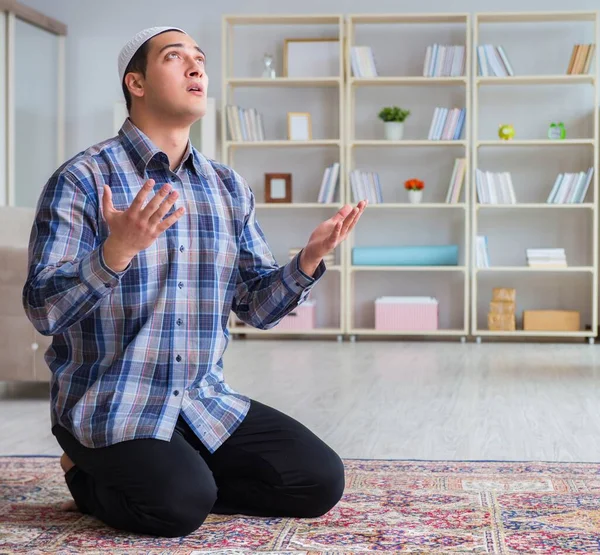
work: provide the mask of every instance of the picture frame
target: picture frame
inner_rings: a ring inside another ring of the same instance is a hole
[[[283,77],[294,78],[339,77],[340,73],[340,43],[339,38],[292,38],[284,39],[283,68]]]
[[[312,122],[310,113],[306,112],[288,112],[287,116],[288,122],[288,140],[295,141],[307,141],[312,139]]]
[[[292,203],[292,173],[265,173],[265,203]]]

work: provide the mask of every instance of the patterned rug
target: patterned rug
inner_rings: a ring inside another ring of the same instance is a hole
[[[317,519],[301,520],[211,516],[197,532],[184,538],[162,539],[120,533],[104,526],[96,519],[73,512],[62,511],[59,505],[70,498],[57,458],[31,457],[0,458],[0,554],[55,555],[88,554],[198,555],[208,553],[227,555],[245,555],[251,553],[290,555],[345,555],[407,553],[558,553],[562,554],[600,553],[600,464],[385,461],[347,460],[347,488],[342,501],[329,514]]]

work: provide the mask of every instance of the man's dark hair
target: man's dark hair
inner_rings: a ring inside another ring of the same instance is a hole
[[[144,77],[146,76],[147,62],[147,56],[151,39],[142,44],[142,45],[136,52],[127,66],[123,77],[122,88],[125,99],[128,112],[130,112],[132,100],[131,95],[125,83],[125,76],[131,72],[141,73]],[[173,31],[180,32],[174,29],[170,29],[157,34],[156,37],[164,33]]]

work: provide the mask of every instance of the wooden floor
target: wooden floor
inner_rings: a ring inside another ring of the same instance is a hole
[[[453,460],[525,460],[600,462],[600,347],[583,344],[438,343],[416,342],[409,343],[359,341],[355,343],[241,340],[232,341],[225,358],[226,379],[238,390],[288,413],[308,426],[332,446],[342,457]],[[61,454],[50,432],[48,386],[11,386],[4,388],[0,401],[0,455],[19,454]]]

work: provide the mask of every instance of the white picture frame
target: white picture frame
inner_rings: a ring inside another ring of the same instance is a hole
[[[284,77],[299,78],[340,77],[340,43],[338,38],[292,38],[284,40]]]
[[[295,141],[307,141],[312,140],[312,122],[310,113],[306,112],[288,112],[288,140]]]

